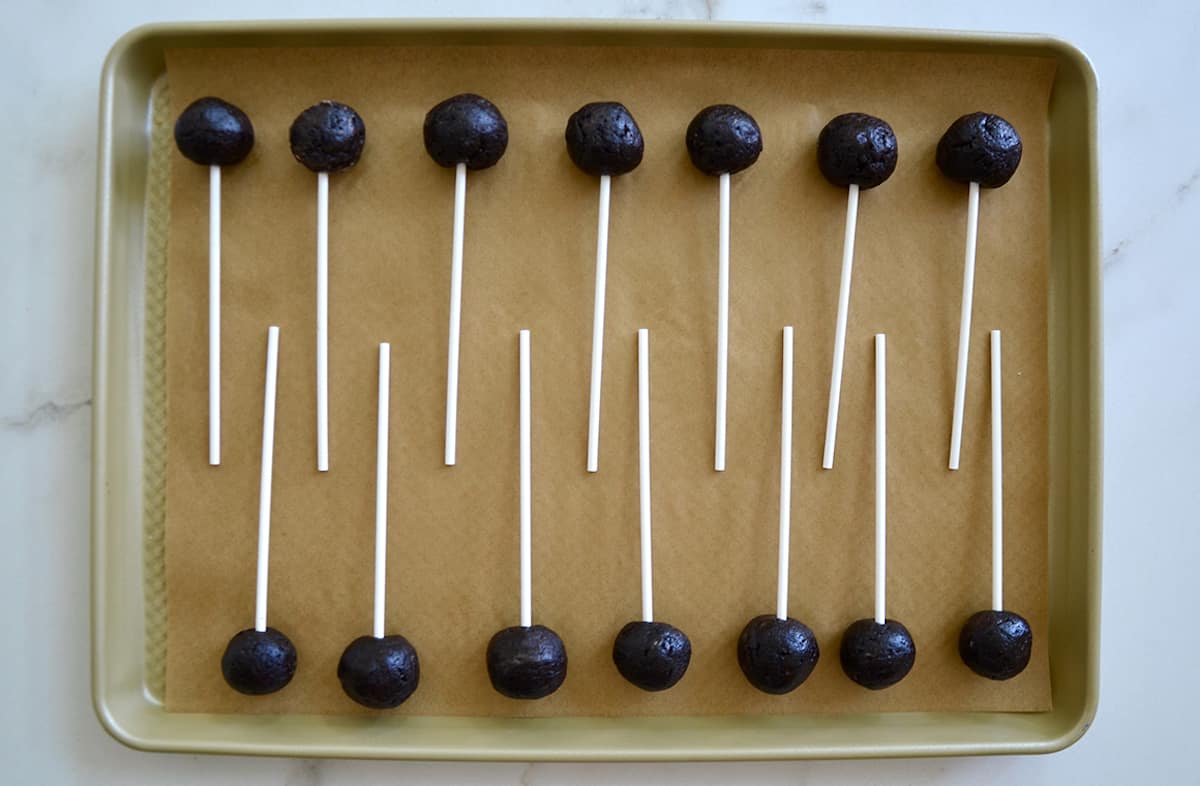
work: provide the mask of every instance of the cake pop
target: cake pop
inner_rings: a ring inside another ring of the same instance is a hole
[[[373,635],[356,637],[345,649],[339,661],[337,675],[346,694],[359,704],[376,709],[394,708],[404,702],[418,687],[420,672],[417,651],[403,635],[385,635],[388,456],[389,433],[390,367],[390,345],[386,342],[379,345],[379,380],[377,422],[376,500],[375,511],[375,571]]]
[[[251,695],[269,694],[282,689],[291,681],[297,667],[297,654],[294,646],[285,634],[267,626],[267,599],[270,533],[270,519],[277,379],[279,327],[271,326],[268,331],[262,445],[254,628],[238,632],[228,644],[221,661],[222,674],[229,685],[239,692]]]
[[[530,336],[528,329],[519,332],[520,524],[520,625],[502,629],[493,636],[487,645],[486,660],[487,670],[494,689],[503,695],[517,699],[538,699],[550,695],[563,684],[567,671],[567,654],[561,638],[550,628],[532,624],[531,510],[531,455]]]
[[[936,164],[945,176],[958,182],[968,184],[968,202],[963,284],[949,460],[949,469],[958,470],[961,459],[962,426],[966,391],[980,199],[980,187],[997,188],[1007,183],[1015,173],[1022,156],[1022,144],[1019,134],[1009,122],[997,115],[979,112],[966,115],[953,122],[939,141],[936,154]]]
[[[613,645],[613,660],[620,674],[634,685],[648,691],[660,691],[673,687],[684,675],[690,662],[692,651],[690,640],[681,630],[667,623],[654,621],[653,608],[650,449],[649,345],[648,329],[638,329],[638,409],[640,541],[642,598],[642,620],[629,622],[618,633]]]
[[[816,666],[820,653],[815,635],[809,627],[788,616],[788,579],[790,558],[792,415],[794,349],[793,327],[783,328],[783,341],[780,470],[780,501],[777,593],[777,609],[775,615],[760,615],[749,621],[741,633],[738,643],[738,663],[748,681],[757,688],[770,694],[783,694],[792,691],[805,681]]]
[[[686,142],[690,160],[702,173],[719,177],[718,266],[718,309],[717,368],[714,467],[716,471],[724,471],[726,463],[726,427],[728,371],[730,176],[749,167],[758,159],[763,147],[761,131],[752,116],[740,108],[730,105],[714,105],[701,110],[687,127]]]
[[[1030,661],[1033,635],[1028,621],[1016,612],[1003,610],[1003,501],[1001,335],[999,330],[993,330],[990,335],[991,364],[992,476],[992,609],[976,612],[965,622],[959,638],[959,652],[964,663],[979,675],[995,680],[1008,680],[1020,674]]]
[[[898,148],[896,137],[890,125],[881,119],[864,113],[847,113],[833,118],[823,129],[818,137],[817,157],[820,170],[831,184],[848,188],[847,213],[845,227],[826,429],[822,467],[832,470],[834,462],[854,253],[855,238],[860,190],[875,188],[887,180],[894,171],[897,162]]]
[[[886,339],[884,334],[876,334],[875,339],[875,500],[875,619],[861,619],[851,624],[843,634],[840,650],[840,659],[843,670],[850,679],[867,689],[878,690],[892,686],[904,678],[912,668],[916,657],[915,643],[906,627],[898,621],[885,618],[886,562]]]
[[[317,268],[316,272],[317,296],[316,316],[317,336],[316,368],[317,378],[317,469],[323,472],[329,470],[328,342],[328,230],[329,174],[349,169],[357,164],[365,143],[365,125],[355,110],[344,104],[326,99],[303,111],[291,125],[289,135],[291,149],[295,159],[317,175]]]
[[[599,177],[599,204],[596,255],[587,453],[586,466],[588,472],[598,471],[601,396],[611,177],[629,173],[639,165],[643,157],[644,143],[640,129],[628,109],[618,102],[597,102],[586,104],[570,116],[566,125],[565,139],[569,157],[585,173]]]
[[[221,278],[221,167],[235,165],[246,158],[254,145],[254,130],[248,116],[234,105],[215,97],[204,97],[193,102],[181,113],[174,126],[174,136],[178,149],[188,159],[209,169],[209,291],[208,295],[209,361],[209,464],[215,466],[220,464],[221,410],[220,380]]]
[[[455,183],[452,236],[444,458],[445,466],[455,466],[457,459],[457,419],[462,290],[462,278],[467,170],[481,170],[494,166],[504,154],[508,143],[508,128],[506,120],[495,105],[479,95],[465,93],[448,98],[435,106],[427,113],[423,127],[423,139],[428,154],[440,166],[455,169]]]

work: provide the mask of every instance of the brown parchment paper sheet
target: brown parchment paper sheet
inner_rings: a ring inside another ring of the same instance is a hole
[[[220,95],[247,110],[257,130],[255,150],[223,179],[223,465],[206,465],[207,171],[174,154],[168,306],[168,708],[177,712],[366,713],[343,695],[334,671],[343,647],[371,629],[377,343],[393,344],[388,629],[408,636],[421,655],[421,687],[397,713],[412,715],[666,715],[937,710],[1047,710],[1051,704],[1047,657],[1047,107],[1054,65],[1039,59],[899,53],[497,46],[470,48],[179,50],[167,56],[174,116],[197,96]],[[420,124],[433,103],[463,90],[481,93],[499,105],[510,124],[510,146],[497,167],[468,176],[457,468],[442,465],[453,171],[436,166],[424,152]],[[979,108],[1009,117],[1024,136],[1024,161],[1010,185],[983,193],[962,471],[946,470],[965,227],[966,188],[943,179],[934,165],[934,146],[951,119]],[[485,644],[495,631],[518,622],[517,329],[532,329],[534,620],[559,631],[569,651],[569,677],[557,694],[538,702],[509,701],[491,690],[484,667]],[[749,618],[775,610],[781,327],[796,327],[794,482],[790,613],[815,629],[823,655],[809,682],[787,697],[766,696],[749,686],[736,664],[736,638]],[[820,470],[846,195],[822,179],[815,162],[816,136],[830,116],[861,110],[887,118],[899,136],[899,166],[891,180],[861,198],[836,468]],[[621,100],[633,111],[647,140],[644,162],[612,186],[600,473],[584,472],[598,184],[567,158],[562,134],[568,114],[592,100]],[[287,129],[298,111],[325,97],[345,101],[364,116],[368,140],[359,166],[331,177],[331,472],[315,472],[315,177],[290,156]],[[268,620],[296,643],[300,665],[291,686],[269,697],[241,697],[223,683],[218,662],[229,637],[252,623],[265,336],[269,323],[282,326]],[[640,613],[636,421],[636,328],[651,334],[655,614],[689,634],[695,653],[686,678],[668,693],[646,694],[623,681],[610,661],[613,636]],[[757,117],[766,145],[758,164],[733,177],[728,471],[713,472],[718,182],[695,171],[685,155],[684,128],[700,107],[735,102]],[[851,621],[873,614],[873,332],[889,335],[888,615],[908,625],[919,651],[911,676],[887,691],[869,692],[846,680],[837,661],[841,633]],[[1007,684],[976,677],[957,658],[957,632],[970,613],[990,606],[988,328],[1004,329],[1006,605],[1030,619],[1036,640],[1029,669]]]

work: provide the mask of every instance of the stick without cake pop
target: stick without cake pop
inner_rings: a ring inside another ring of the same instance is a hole
[[[527,329],[519,332],[519,413],[520,511],[520,625],[527,628],[532,625],[531,542],[531,444],[530,333]]]
[[[871,189],[885,182],[895,170],[898,154],[897,140],[891,126],[881,119],[862,113],[848,113],[833,118],[820,132],[817,149],[819,169],[830,183],[848,188],[847,209],[839,290],[825,439],[822,467],[832,470],[834,462],[850,298],[856,229],[860,189]]]
[[[596,251],[592,344],[589,394],[589,405],[586,468],[589,473],[598,471],[607,266],[611,181],[612,176],[627,174],[640,165],[644,152],[644,142],[640,129],[629,110],[619,102],[595,102],[586,104],[568,118],[565,133],[565,139],[569,157],[583,172],[600,177]]]
[[[317,174],[317,211],[316,234],[317,247],[316,278],[316,366],[317,469],[322,472],[329,471],[329,297],[328,274],[329,173],[348,169],[358,163],[365,141],[365,126],[360,116],[350,107],[334,101],[322,101],[305,110],[294,120],[288,134],[293,156],[307,168]]]
[[[642,602],[642,620],[627,623],[614,639],[613,660],[620,674],[637,687],[647,691],[663,691],[676,684],[686,673],[691,657],[691,642],[681,630],[665,622],[655,622],[653,614],[650,464],[650,414],[649,339],[648,329],[638,329],[638,433],[639,455],[639,510]]]
[[[1002,481],[1003,474],[1002,451],[1002,398],[1001,365],[1001,332],[993,329],[990,334],[991,364],[991,411],[992,471],[991,475],[992,507],[992,604],[995,611],[1003,611],[1003,504]]]
[[[208,278],[209,378],[208,382],[209,410],[209,464],[215,466],[220,464],[221,411],[220,407],[221,261],[221,167],[239,163],[248,155],[254,143],[253,128],[248,117],[239,108],[217,98],[205,97],[190,104],[178,118],[174,130],[177,146],[186,158],[209,167],[209,259]]]
[[[375,638],[384,638],[385,618],[387,547],[387,520],[389,437],[390,365],[390,344],[384,342],[379,345],[379,365],[377,431],[377,457],[375,519],[375,564],[373,634]]]
[[[761,153],[763,145],[761,132],[755,120],[748,113],[733,105],[714,105],[701,110],[689,124],[685,139],[691,161],[701,172],[719,177],[717,343],[717,364],[714,461],[715,471],[724,471],[726,466],[728,379],[730,204],[731,175],[750,167]]]
[[[465,209],[467,169],[481,170],[495,165],[505,152],[508,140],[508,130],[506,121],[496,106],[482,96],[466,93],[450,97],[434,106],[426,115],[423,126],[423,140],[428,153],[439,166],[455,169],[455,182],[452,238],[445,425],[444,464],[453,467],[457,461],[457,412],[458,400]]]
[[[945,132],[939,142],[936,153],[936,163],[944,175],[951,179],[968,185],[968,204],[959,336],[956,365],[949,459],[949,469],[956,470],[960,468],[962,435],[968,367],[980,201],[980,188],[998,188],[1009,181],[1019,165],[1022,153],[1022,144],[1018,133],[1007,121],[997,115],[982,113],[972,113],[959,118]]]
[[[780,462],[780,489],[778,551],[777,604],[776,616],[780,620],[788,619],[788,586],[789,580],[792,466],[792,439],[794,340],[792,327],[788,326],[783,329],[782,390],[781,403]]]
[[[266,630],[271,506],[272,495],[273,461],[276,403],[279,329],[276,325],[268,329],[268,346],[266,366],[261,463],[255,608],[255,631],[262,632]]]
[[[227,645],[221,664],[223,675],[229,685],[241,693],[258,695],[275,692],[288,684],[294,675],[296,664],[296,650],[288,637],[279,631],[267,627],[267,602],[271,506],[278,357],[279,327],[270,326],[268,336],[264,398],[256,577],[254,628],[237,633]]]
[[[649,362],[648,329],[638,329],[638,409],[640,548],[641,570],[642,612],[643,622],[653,622],[652,542],[651,513]]]

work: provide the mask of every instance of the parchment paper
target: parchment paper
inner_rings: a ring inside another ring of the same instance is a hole
[[[1047,653],[1047,106],[1054,64],[1038,59],[886,53],[499,46],[288,50],[184,50],[168,53],[173,116],[199,95],[220,95],[247,110],[258,133],[252,156],[224,173],[223,465],[206,465],[207,172],[174,154],[168,296],[168,708],[178,712],[365,713],[340,690],[334,669],[344,645],[371,629],[376,343],[394,343],[387,630],[406,634],[421,654],[421,687],[398,712],[411,715],[652,715],[943,710],[1046,710],[1050,705]],[[434,165],[423,149],[420,124],[430,105],[463,90],[491,97],[510,122],[511,146],[498,167],[468,176],[457,468],[442,465],[453,172]],[[796,326],[794,510],[790,607],[819,637],[823,657],[809,681],[789,696],[767,696],[750,687],[736,666],[736,637],[749,618],[775,610],[781,327]],[[946,470],[965,225],[966,189],[939,175],[933,148],[950,120],[980,108],[1007,116],[1024,135],[1024,163],[1010,185],[983,193],[962,471]],[[491,690],[484,668],[485,643],[496,630],[518,622],[517,329],[532,329],[534,619],[560,632],[569,651],[569,678],[559,692],[539,702],[510,701]],[[846,195],[818,174],[814,143],[823,123],[845,110],[887,118],[900,138],[896,175],[861,199],[836,469],[820,470]],[[569,163],[562,138],[567,115],[591,100],[622,100],[646,135],[645,162],[613,183],[600,473],[584,472],[598,184]],[[298,111],[325,97],[350,103],[366,119],[367,143],[360,165],[331,180],[331,472],[315,472],[315,177],[290,156],[286,131]],[[685,679],[669,692],[648,695],[624,682],[611,663],[612,638],[639,613],[635,330],[645,325],[651,337],[655,613],[690,635],[695,655]],[[229,637],[252,624],[263,370],[267,325],[282,326],[268,619],[299,648],[299,669],[291,686],[269,697],[242,697],[223,684],[218,661]],[[695,171],[685,155],[684,129],[697,110],[717,101],[737,103],[758,118],[766,144],[758,164],[733,178],[728,471],[713,472],[718,182]],[[888,615],[909,626],[919,653],[911,676],[886,692],[869,692],[846,680],[837,661],[841,633],[851,621],[873,614],[873,343],[876,330],[889,335]],[[1032,664],[1017,680],[995,684],[969,672],[956,655],[957,631],[970,614],[991,604],[987,329],[1004,330],[1006,600],[1035,630]]]

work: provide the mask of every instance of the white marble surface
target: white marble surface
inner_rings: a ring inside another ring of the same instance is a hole
[[[1196,145],[1200,108],[1193,93],[1200,74],[1200,6],[1190,3],[1099,0],[898,3],[890,0],[590,0],[441,0],[437,3],[293,0],[284,7],[262,0],[215,0],[187,4],[150,0],[8,3],[0,27],[0,146],[9,161],[0,191],[0,220],[6,247],[0,259],[0,358],[0,495],[7,548],[0,552],[0,598],[5,634],[0,640],[0,766],[6,783],[232,784],[517,783],[880,783],[1200,783],[1192,749],[1199,625],[1184,622],[1183,599],[1196,588],[1185,579],[1200,551],[1196,440],[1200,439],[1198,349],[1200,270],[1195,260],[1194,222],[1200,221],[1200,146]],[[90,361],[97,82],[102,59],[116,37],[142,22],[205,18],[319,17],[337,15],[600,16],[703,18],[1042,32],[1066,38],[1089,52],[1100,76],[1104,243],[1107,478],[1101,707],[1095,725],[1079,744],[1056,756],[985,759],[701,765],[412,764],[149,755],[122,748],[100,729],[89,704],[87,538],[91,406]]]

